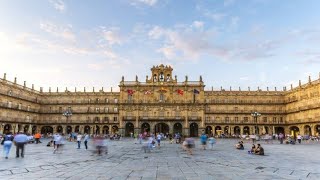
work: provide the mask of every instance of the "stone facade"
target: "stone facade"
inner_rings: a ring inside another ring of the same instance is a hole
[[[134,81],[126,81],[123,76],[119,84],[120,92],[106,92],[102,89],[97,91],[84,89],[80,91],[76,89],[72,91],[65,89],[63,93],[58,90],[45,92],[41,87],[39,91],[32,88],[28,88],[25,83],[21,85],[17,84],[16,78],[13,82],[7,80],[5,75],[0,81],[0,133],[9,131],[13,132],[24,131],[28,133],[43,132],[41,133],[56,132],[66,133],[73,132],[105,134],[119,133],[126,136],[146,131],[153,132],[174,133],[178,132],[190,136],[197,136],[204,131],[208,134],[270,134],[283,132],[287,134],[302,134],[317,135],[320,131],[320,80],[312,81],[309,76],[309,82],[294,88],[278,90],[263,90],[242,90],[222,89],[218,91],[210,91],[204,90],[205,86],[201,76],[198,81],[189,81],[187,75],[184,81],[180,82],[172,74],[173,69],[169,66],[160,65],[151,68],[151,77],[147,76],[144,82],[139,81],[137,77]],[[256,119],[250,115],[254,112],[258,112],[262,115]],[[65,111],[73,112],[71,117],[62,116]]]

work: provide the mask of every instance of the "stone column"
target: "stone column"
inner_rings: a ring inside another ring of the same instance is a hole
[[[28,126],[28,133],[31,134],[32,134],[32,125],[30,123]]]
[[[311,134],[312,136],[316,135],[315,130],[316,125],[312,125],[310,126],[311,128]]]
[[[240,135],[243,135],[244,131],[243,130],[244,126],[239,126],[240,130]]]

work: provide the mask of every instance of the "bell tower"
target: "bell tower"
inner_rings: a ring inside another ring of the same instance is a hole
[[[173,70],[171,66],[165,66],[162,64],[158,66],[153,66],[151,69],[152,74],[151,75],[150,79],[148,81],[149,83],[166,82],[171,82],[173,81],[172,76],[172,72]]]

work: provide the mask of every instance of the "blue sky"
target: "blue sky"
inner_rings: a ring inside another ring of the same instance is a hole
[[[13,80],[17,75],[19,84],[26,80],[29,87],[32,83],[37,87],[43,86],[47,91],[49,87],[71,88],[76,87],[116,88],[123,74],[126,80],[134,80],[136,74],[142,82],[146,75],[150,75],[150,69],[153,65],[164,64],[173,66],[174,72],[180,81],[184,81],[184,76],[188,75],[190,80],[198,80],[201,74],[208,90],[212,86],[218,90],[221,86],[226,89],[238,89],[239,85],[243,90],[250,86],[252,90],[258,87],[263,89],[276,87],[281,90],[283,86],[297,85],[299,80],[306,83],[310,74],[313,80],[319,78],[320,56],[320,1],[314,0],[303,1],[299,0],[248,0],[244,1],[236,0],[209,0],[205,1],[195,0],[110,0],[106,1],[36,0],[24,1],[20,0],[0,1],[0,74],[7,73],[7,78]]]

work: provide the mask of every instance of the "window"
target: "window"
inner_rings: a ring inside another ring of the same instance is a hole
[[[95,123],[99,123],[100,122],[100,118],[99,117],[95,117]]]
[[[109,103],[109,99],[107,97],[105,100],[105,103]]]
[[[104,122],[107,123],[108,123],[109,119],[109,117],[104,117]]]
[[[228,123],[229,121],[229,117],[225,117],[225,122]]]
[[[116,106],[114,109],[114,112],[118,112],[118,108]]]
[[[107,107],[105,107],[105,112],[108,113],[109,112],[109,108]]]
[[[8,92],[8,96],[12,96],[12,90],[9,90]]]
[[[118,103],[118,99],[114,99],[114,103]]]
[[[62,113],[62,107],[59,107],[59,113]]]
[[[283,123],[283,117],[280,117],[280,123]]]
[[[98,107],[95,109],[98,114],[100,112],[100,108]]]
[[[248,117],[244,117],[244,122],[248,122]]]
[[[27,111],[30,111],[30,105],[27,106]]]
[[[30,116],[26,116],[26,121],[29,122],[30,122]]]
[[[8,104],[8,108],[11,108],[12,106],[12,102],[9,101]]]
[[[263,117],[263,122],[266,123],[267,123],[267,117]]]
[[[100,103],[100,99],[98,98],[96,98],[96,103]]]
[[[18,105],[18,109],[21,110],[22,108],[22,104],[20,102]]]
[[[238,117],[235,117],[235,123],[238,123]]]
[[[132,96],[133,95],[128,95],[128,102],[132,102],[132,98],[133,100]]]
[[[273,123],[276,123],[277,121],[277,117],[273,117]]]
[[[160,102],[163,102],[164,100],[164,94],[160,94]]]
[[[118,118],[117,120],[117,117],[115,117],[113,118],[114,122],[117,122]]]

